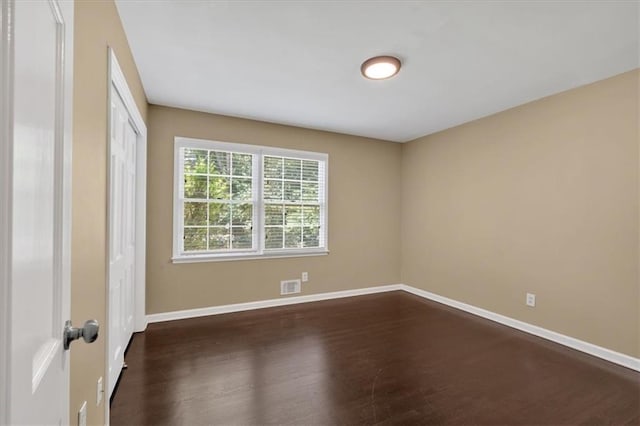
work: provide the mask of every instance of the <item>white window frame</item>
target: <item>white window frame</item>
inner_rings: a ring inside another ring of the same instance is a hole
[[[181,263],[206,262],[291,257],[300,257],[326,255],[329,253],[328,242],[328,173],[329,163],[328,154],[307,151],[295,150],[266,146],[242,144],[183,137],[174,137],[174,155],[173,222],[173,248],[172,263]],[[203,253],[182,252],[183,226],[184,222],[182,204],[180,198],[180,187],[183,177],[183,164],[180,160],[180,152],[181,148],[189,148],[227,151],[250,154],[254,155],[253,168],[253,191],[252,202],[254,206],[253,213],[253,249],[214,253],[210,252]],[[264,249],[264,202],[262,197],[263,185],[263,162],[264,156],[276,156],[318,161],[324,164],[324,177],[323,188],[324,202],[320,210],[320,235],[321,247],[313,248]]]

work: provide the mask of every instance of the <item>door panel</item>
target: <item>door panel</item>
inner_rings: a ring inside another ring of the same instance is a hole
[[[52,1],[33,2],[12,1],[14,42],[13,105],[13,146],[12,218],[10,347],[9,423],[58,424],[68,422],[68,353],[64,351],[62,341],[64,322],[69,316],[69,272],[68,240],[70,233],[69,213],[70,165],[71,62],[73,3]]]
[[[136,226],[136,142],[138,136],[129,120],[125,129],[126,133],[125,137],[126,143],[126,209],[125,214],[126,226],[126,230],[124,238],[125,243],[126,263],[126,272],[124,297],[125,301],[125,310],[126,314],[124,318],[125,342],[128,343],[132,336],[134,328],[135,298],[135,269],[136,261],[135,254],[136,246],[135,242]]]
[[[110,225],[109,308],[109,372],[108,395],[111,396],[124,362],[124,352],[133,334],[135,275],[135,229],[136,147],[137,135],[128,112],[116,89],[112,86],[111,103],[111,121],[110,162],[111,166],[110,189]]]

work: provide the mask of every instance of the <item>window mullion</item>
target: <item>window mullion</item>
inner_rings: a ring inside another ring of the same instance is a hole
[[[234,209],[235,211],[233,200],[233,156],[232,152],[228,152],[228,165],[227,176],[229,184],[228,192],[229,206],[229,223],[227,231],[227,236],[229,240],[228,249],[232,251],[234,247],[233,234],[233,227]]]
[[[255,154],[256,161],[254,163],[252,180],[254,187],[253,195],[254,213],[254,228],[252,231],[252,237],[254,238],[254,242],[253,246],[260,255],[264,252],[264,237],[266,233],[264,226],[265,207],[263,189],[263,180],[264,182],[263,171],[264,168],[262,150],[259,154]]]
[[[300,221],[301,225],[300,230],[300,248],[304,248],[304,242],[305,208],[303,192],[303,172],[304,174],[303,165],[303,161],[301,161],[300,180],[299,179],[300,191],[300,211],[301,217]]]
[[[205,198],[206,206],[206,231],[207,229],[206,236],[207,239],[206,244],[207,250],[210,250],[209,244],[211,239],[210,236],[210,219],[209,215],[210,197],[210,191],[209,187],[211,178],[209,174],[211,169],[210,166],[211,151],[207,149],[207,177],[206,200]]]
[[[285,168],[284,162],[284,158],[282,158],[282,165],[280,177],[281,195],[281,199],[283,214],[282,228],[281,245],[281,249],[285,249],[286,247],[287,218],[287,206],[285,200],[285,187],[284,166]]]

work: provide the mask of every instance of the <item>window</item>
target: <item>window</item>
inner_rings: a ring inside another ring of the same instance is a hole
[[[173,261],[180,262],[327,254],[327,154],[193,139],[178,137],[175,139],[174,238]]]

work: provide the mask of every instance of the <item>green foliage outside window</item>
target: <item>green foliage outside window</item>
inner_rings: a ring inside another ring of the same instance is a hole
[[[324,184],[319,161],[265,155],[263,159],[261,201],[254,205],[254,192],[259,188],[254,188],[253,164],[254,155],[196,148],[181,148],[183,175],[183,252],[204,252],[254,249],[256,244],[253,240],[253,217],[257,213],[264,218],[263,239],[265,250],[317,248],[321,246],[321,198]],[[254,212],[259,205],[262,211]]]
[[[251,154],[233,153],[202,149],[184,148],[183,153],[184,187],[184,228],[183,251],[202,251],[240,249],[249,249],[253,247],[252,227],[253,209],[252,200],[253,194],[252,181],[253,159]]]

